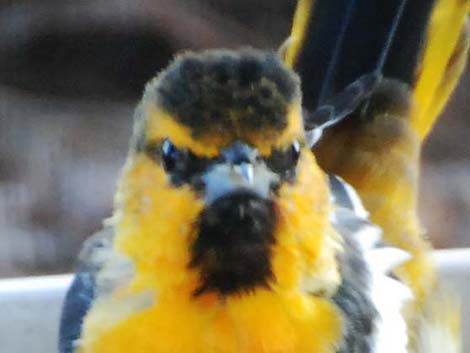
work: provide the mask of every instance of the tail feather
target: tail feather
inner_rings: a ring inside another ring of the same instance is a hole
[[[319,164],[326,172],[339,175],[358,191],[373,221],[384,230],[384,238],[388,243],[406,250],[414,258],[396,273],[412,288],[416,301],[409,313],[413,321],[424,311],[423,319],[411,330],[419,353],[458,352],[460,348],[458,333],[458,307],[449,299],[444,302],[435,296],[435,269],[430,257],[431,246],[425,238],[417,214],[417,193],[419,169],[419,156],[422,142],[429,132],[461,76],[468,56],[470,41],[469,16],[470,0],[407,0],[401,17],[397,11],[403,2],[395,0],[354,0],[354,8],[343,39],[340,34],[344,24],[345,10],[353,0],[300,0],[295,17],[290,43],[285,56],[286,63],[298,72],[302,81],[303,104],[307,114],[318,109],[324,79],[332,77],[328,83],[330,99],[361,76],[379,69],[384,78],[371,94],[344,120],[327,128],[314,150]],[[330,61],[335,56],[338,39],[341,47],[331,76],[327,74]],[[391,38],[391,46],[385,44]]]
[[[414,89],[414,95],[416,103],[416,108],[412,115],[412,122],[415,130],[421,138],[426,137],[457,83],[463,71],[468,56],[470,37],[468,14],[470,10],[470,0],[439,0],[433,12],[428,30],[427,39]]]
[[[470,0],[419,0],[407,1],[395,32],[394,27],[397,12],[401,1],[339,0],[299,0],[294,18],[288,49],[285,54],[285,63],[296,70],[302,78],[303,104],[307,111],[311,112],[318,108],[321,98],[331,98],[359,77],[380,68],[384,77],[399,80],[411,86],[416,104],[414,111],[410,115],[411,126],[421,139],[426,137],[456,85],[465,65],[468,56],[470,37],[468,26],[468,17],[470,10]],[[345,8],[352,8],[351,17],[345,15]],[[346,35],[342,35],[346,16]],[[329,87],[328,92],[323,92],[325,87]],[[386,44],[391,38],[390,47]],[[383,57],[383,66],[379,64]]]
[[[287,65],[292,68],[295,64],[298,58],[299,53],[301,50],[302,46],[305,42],[307,35],[307,27],[309,22],[311,18],[311,14],[313,6],[313,0],[299,0],[296,9],[294,16],[293,21],[291,32],[289,39],[289,45],[287,50],[285,54],[284,60]]]
[[[290,40],[290,46],[286,52],[285,61],[298,72],[302,79],[303,105],[309,111],[315,110],[321,102],[320,97],[331,98],[362,75],[379,70],[384,77],[396,79],[411,85],[416,78],[416,68],[419,63],[424,40],[434,4],[440,0],[385,0],[380,2],[368,0],[299,0],[294,20]],[[322,92],[325,85],[331,88],[326,92]]]

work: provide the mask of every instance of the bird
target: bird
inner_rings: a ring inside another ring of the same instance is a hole
[[[77,271],[65,299],[61,318],[59,353],[187,353],[208,352],[233,353],[310,352],[315,353],[458,352],[458,308],[451,300],[439,302],[440,284],[430,257],[431,249],[415,213],[419,148],[462,73],[469,46],[468,17],[470,2],[461,0],[409,1],[299,0],[290,36],[277,52],[252,48],[207,50],[181,53],[147,85],[134,114],[134,126],[127,159],[118,184],[113,214],[102,230],[86,241],[79,255]]]

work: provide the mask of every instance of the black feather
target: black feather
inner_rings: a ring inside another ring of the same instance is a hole
[[[363,75],[381,69],[381,63],[383,59],[383,66],[381,73],[384,77],[396,79],[409,84],[413,84],[418,63],[427,28],[426,26],[435,0],[418,0],[408,1],[401,16],[398,10],[403,1],[391,0],[378,1],[374,0],[356,0],[350,20],[345,12],[353,0],[322,0],[315,2],[304,42],[305,44],[298,56],[295,67],[302,80],[303,102],[307,111],[313,112],[319,107],[322,88],[327,85],[326,96],[322,97],[322,101],[330,99],[340,91]],[[344,36],[340,35],[347,19],[347,29]],[[330,74],[328,69],[333,61],[334,69]],[[397,22],[396,31],[392,30]]]
[[[213,291],[223,296],[246,292],[261,286],[268,286],[268,281],[272,278],[271,263],[271,248],[274,243],[274,231],[277,221],[277,217],[272,200],[263,199],[247,191],[240,191],[220,198],[206,208],[201,214],[197,225],[198,235],[192,247],[192,259],[190,266],[198,270],[200,274],[200,286],[195,290],[195,295]]]
[[[257,131],[275,130],[281,133],[287,125],[287,109],[294,98],[299,97],[300,90],[298,77],[284,66],[274,53],[248,49],[238,51],[214,50],[198,53],[188,53],[181,56],[171,64],[147,90],[150,95],[154,95],[158,105],[172,114],[178,122],[190,128],[193,136],[197,137],[223,134],[234,135],[238,130],[242,134]]]
[[[59,353],[74,353],[76,350],[76,342],[80,339],[81,335],[83,320],[90,308],[96,295],[96,275],[102,264],[93,258],[93,254],[97,249],[101,249],[109,247],[112,241],[113,233],[110,229],[106,229],[89,238],[84,244],[79,256],[79,261],[77,271],[73,281],[65,297],[60,321],[59,336]]]
[[[333,298],[333,300],[340,309],[343,315],[343,340],[338,353],[370,353],[372,345],[372,336],[374,329],[374,323],[378,316],[377,312],[370,297],[369,292],[370,276],[362,254],[357,245],[349,237],[344,237],[345,245],[345,251],[338,256],[341,278],[342,276],[342,283]]]
[[[81,334],[83,320],[91,305],[95,296],[95,279],[93,274],[89,272],[78,272],[75,276],[71,286],[66,295],[62,310],[59,334],[59,353],[74,353],[76,346],[75,342],[80,338]]]

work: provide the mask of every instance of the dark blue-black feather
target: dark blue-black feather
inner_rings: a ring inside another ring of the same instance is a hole
[[[93,274],[89,272],[78,272],[75,276],[71,286],[66,294],[61,317],[59,335],[59,353],[73,353],[75,349],[75,345],[81,334],[82,322],[91,305],[95,295],[95,279]]]
[[[435,0],[419,0],[407,1],[401,16],[399,11],[402,1],[392,0],[377,1],[373,0],[320,0],[314,2],[314,6],[308,26],[304,45],[297,58],[295,68],[302,80],[303,102],[307,111],[312,112],[318,108],[322,91],[327,87],[326,97],[321,97],[323,101],[327,101],[361,76],[374,71],[380,66],[383,58],[382,76],[397,79],[408,84],[413,83],[427,29],[427,25]],[[341,33],[345,26],[347,20],[347,27],[343,37]],[[352,2],[354,1],[354,10],[348,10]],[[333,70],[328,70],[333,59]],[[351,18],[344,14],[351,11]],[[342,42],[338,49],[338,39]],[[392,30],[397,22],[396,31]]]
[[[60,321],[59,334],[59,353],[73,353],[81,336],[83,321],[93,302],[97,293],[97,285],[96,276],[102,265],[103,258],[94,254],[98,251],[110,248],[112,241],[113,233],[110,228],[106,228],[86,240],[79,255],[77,270],[73,281],[65,297]]]

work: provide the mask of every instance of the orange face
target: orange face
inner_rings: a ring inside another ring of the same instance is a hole
[[[115,251],[128,257],[134,265],[134,276],[130,283],[119,288],[109,297],[98,300],[85,320],[83,341],[84,353],[170,352],[193,353],[208,349],[218,352],[294,352],[333,352],[341,327],[339,315],[331,302],[321,296],[312,295],[333,292],[339,281],[335,260],[337,245],[334,231],[328,226],[329,196],[324,174],[319,169],[309,148],[301,147],[294,178],[283,182],[266,196],[243,199],[248,187],[240,181],[239,187],[211,200],[207,200],[207,191],[199,191],[189,184],[174,185],[165,168],[146,153],[131,155],[122,179],[117,201]],[[254,166],[253,180],[259,172]],[[260,226],[261,232],[253,232]]]
[[[292,80],[293,88],[283,82],[291,73],[268,55],[258,53],[251,55],[218,53],[189,56],[191,80],[186,85],[175,79],[184,75],[172,66],[148,86],[138,114],[133,146],[120,182],[113,221],[115,230],[114,252],[129,259],[135,272],[131,280],[121,285],[110,295],[97,300],[84,323],[84,352],[200,352],[205,346],[216,352],[275,352],[282,348],[286,352],[329,351],[339,331],[339,318],[332,304],[314,293],[332,293],[339,281],[335,259],[338,243],[328,220],[330,205],[326,178],[317,165],[313,155],[304,142],[300,102],[296,80]],[[215,100],[203,96],[196,83],[198,76],[224,106],[205,109],[200,103]],[[187,104],[202,115],[197,123],[185,120]],[[192,94],[181,99],[168,93],[179,88]],[[193,63],[201,59],[211,70],[206,72]],[[260,93],[265,103],[248,105]],[[236,77],[223,77],[231,70],[238,72]],[[230,63],[222,71],[220,60]],[[166,79],[176,80],[178,85],[173,87]],[[174,64],[181,69],[186,59]],[[256,124],[246,122],[255,118]],[[211,69],[218,68],[216,76]]]
[[[159,290],[168,287],[190,296],[199,296],[210,293],[225,296],[253,291],[257,288],[271,288],[280,284],[294,287],[303,281],[304,272],[311,274],[319,269],[317,260],[323,256],[320,251],[324,246],[329,206],[328,192],[324,176],[317,166],[312,154],[304,144],[301,108],[297,83],[280,63],[273,64],[263,56],[239,56],[235,65],[220,53],[197,66],[192,56],[177,62],[178,76],[171,67],[147,87],[137,123],[135,148],[130,155],[117,200],[116,224],[118,231],[116,247],[135,261],[139,273],[153,277]],[[201,109],[201,102],[207,101],[197,80],[212,87],[212,92],[224,102],[224,107]],[[185,97],[188,107],[172,106],[179,98],[165,92],[171,88],[176,75],[179,87],[200,99]],[[185,119],[186,110],[194,111],[199,107],[200,114],[214,119],[204,128]],[[282,251],[284,239],[297,242],[297,254]],[[222,74],[209,70],[215,67],[224,74],[235,66],[239,76],[219,78]],[[242,125],[254,117],[257,108],[262,118],[249,129]],[[285,89],[277,80],[290,77],[293,88]],[[265,102],[248,105],[242,103],[253,101],[259,94]],[[189,83],[180,78],[184,73],[192,79]],[[240,76],[245,80],[249,77],[256,81],[245,83]],[[282,73],[272,73],[273,66]]]

